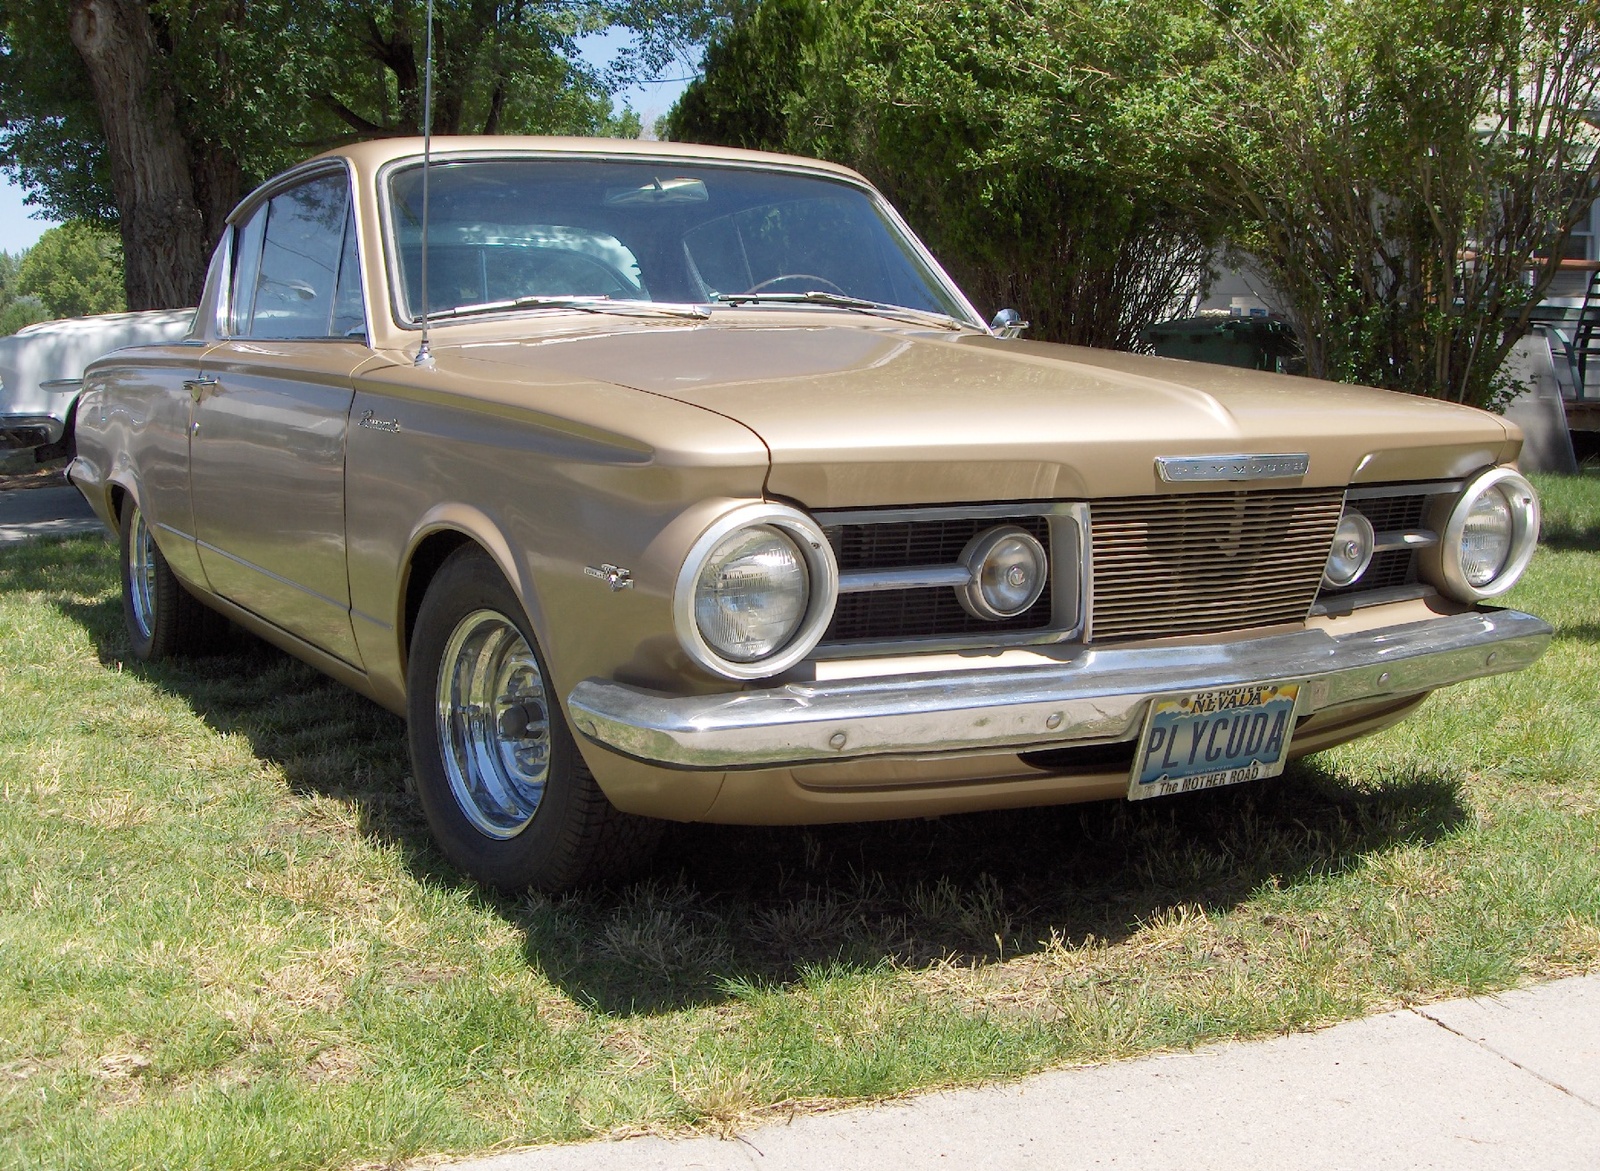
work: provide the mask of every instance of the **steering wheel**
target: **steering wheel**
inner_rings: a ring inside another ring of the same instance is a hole
[[[847,292],[835,282],[819,275],[803,273],[786,273],[769,278],[758,283],[744,292],[749,294],[758,293],[776,284],[788,281],[802,281],[814,282],[814,285],[822,285],[843,296],[850,296]]]

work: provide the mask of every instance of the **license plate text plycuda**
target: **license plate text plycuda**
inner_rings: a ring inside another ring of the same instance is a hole
[[[1300,683],[1252,684],[1158,698],[1152,702],[1135,758],[1128,795],[1133,800],[1209,788],[1278,775],[1284,768]]]

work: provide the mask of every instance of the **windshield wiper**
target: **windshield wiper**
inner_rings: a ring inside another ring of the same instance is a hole
[[[709,318],[709,309],[697,305],[642,301],[617,301],[605,296],[572,296],[530,295],[512,299],[468,304],[429,312],[430,319],[456,317],[533,308],[567,309],[585,312],[632,316],[666,316],[699,319]]]
[[[950,315],[819,290],[796,293],[770,293],[714,294],[713,304],[729,305],[771,303],[776,304],[812,304],[863,312],[932,324],[951,330],[973,328],[970,324]]]

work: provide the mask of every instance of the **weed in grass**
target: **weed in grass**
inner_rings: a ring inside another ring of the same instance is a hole
[[[1550,541],[1510,602],[1551,618],[1559,632],[1548,656],[1528,673],[1458,687],[1391,732],[1293,765],[1282,780],[1173,799],[802,830],[672,826],[654,871],[637,884],[561,897],[497,897],[465,883],[435,855],[410,796],[401,722],[301,666],[244,638],[216,657],[140,668],[126,659],[112,550],[92,539],[0,550],[0,1163],[55,1166],[322,1167],[649,1129],[729,1128],[748,1118],[1230,1037],[1309,1027],[1392,1005],[1600,968],[1600,626],[1596,626],[1600,477],[1542,481]]]

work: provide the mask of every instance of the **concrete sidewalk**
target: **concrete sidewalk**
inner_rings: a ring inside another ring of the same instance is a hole
[[[1442,1171],[1600,1169],[1600,975],[1490,997],[1453,1001],[1361,1020],[1316,1032],[1040,1075],[1011,1086],[931,1094],[901,1103],[808,1116],[751,1130],[732,1140],[647,1138],[535,1149],[453,1165],[457,1171],[662,1171],[669,1169],[823,1171],[938,1167],[974,1171],[1017,1167],[1060,1168],[1120,1167],[1154,1171],[1438,1168]]]
[[[19,543],[41,536],[57,536],[106,531],[76,487],[33,488],[0,492],[0,546]]]

